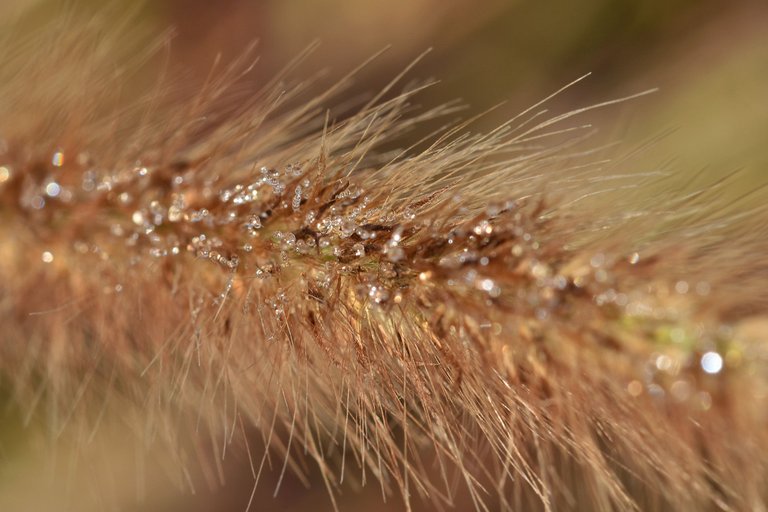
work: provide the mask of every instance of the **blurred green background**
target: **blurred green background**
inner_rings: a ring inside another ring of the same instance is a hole
[[[415,78],[438,78],[441,83],[419,97],[425,107],[458,98],[470,106],[467,115],[506,102],[479,122],[485,129],[501,122],[588,71],[594,75],[553,100],[551,111],[560,112],[657,87],[657,94],[589,115],[589,120],[629,147],[659,137],[647,159],[648,168],[660,165],[683,176],[701,171],[713,177],[743,169],[733,195],[766,182],[768,167],[768,2],[764,0],[576,0],[388,0],[150,0],[134,8],[139,11],[136,23],[158,30],[175,26],[172,59],[201,78],[208,72],[217,52],[234,59],[251,40],[259,39],[257,78],[266,80],[316,39],[322,43],[309,60],[309,69],[329,68],[332,77],[341,75],[389,44],[391,48],[356,76],[355,92],[376,91],[429,46],[434,49],[409,75]],[[228,487],[178,499],[176,490],[150,478],[145,503],[137,505],[134,497],[126,497],[125,508],[139,510],[244,510],[251,490],[250,471],[244,458],[231,458]],[[19,450],[6,450],[0,468],[0,510],[55,510],[58,497],[35,491],[36,464],[6,454]],[[274,481],[262,483],[254,510],[325,510],[331,508],[319,479],[307,493],[298,481],[288,477],[277,501],[271,498]],[[0,12],[3,22],[12,22],[19,12],[25,12],[25,20],[61,15],[61,3],[48,0],[1,0]],[[379,486],[371,484],[363,495],[347,491],[340,497],[344,509],[390,510],[400,505],[381,505]],[[103,1],[68,2],[69,6],[84,12],[103,6]],[[117,463],[133,464],[132,453],[115,453]],[[17,428],[6,425],[4,439],[19,439]],[[119,495],[134,496],[135,480],[126,476],[128,491]]]

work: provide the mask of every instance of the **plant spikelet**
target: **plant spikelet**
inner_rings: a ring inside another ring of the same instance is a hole
[[[412,105],[421,85],[393,95],[397,80],[368,102],[336,112],[354,73],[314,97],[284,75],[258,89],[248,83],[251,52],[229,65],[215,64],[207,81],[193,89],[164,74],[139,97],[130,87],[145,80],[156,51],[127,51],[124,32],[100,30],[100,23],[69,20],[0,46],[0,378],[6,399],[19,405],[28,421],[41,420],[52,437],[95,432],[106,419],[125,423],[146,447],[166,445],[174,471],[184,478],[197,464],[216,468],[226,453],[249,451],[256,484],[264,471],[289,472],[301,480],[320,477],[334,507],[342,488],[374,482],[405,507],[448,508],[464,495],[477,510],[766,510],[768,452],[765,315],[768,296],[768,201],[750,206],[724,204],[720,197],[729,180],[677,187],[660,174],[627,172],[620,161],[604,162],[583,145],[589,130],[576,119],[588,108],[553,117],[538,104],[489,133],[470,133],[470,123],[451,123],[410,149],[392,150],[406,133],[422,122],[454,115],[453,104],[422,112]]]

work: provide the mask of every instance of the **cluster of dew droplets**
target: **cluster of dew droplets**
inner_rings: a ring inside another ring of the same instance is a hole
[[[185,164],[175,171],[172,167],[162,168],[137,162],[132,166],[115,169],[100,168],[85,151],[69,159],[62,151],[55,151],[47,164],[36,164],[30,172],[16,172],[13,165],[0,159],[0,186],[19,179],[21,193],[19,199],[20,206],[31,211],[42,210],[49,214],[66,214],[67,210],[54,206],[67,203],[98,203],[101,214],[98,218],[88,219],[94,223],[87,233],[89,239],[75,241],[90,247],[85,252],[97,252],[99,233],[106,233],[111,239],[108,244],[113,247],[115,238],[132,248],[130,261],[137,265],[144,257],[161,258],[176,256],[186,252],[232,269],[236,268],[240,261],[238,253],[248,253],[254,248],[250,239],[256,237],[266,218],[262,197],[281,197],[289,182],[302,174],[301,165],[289,165],[282,171],[263,166],[251,180],[216,191],[216,177],[202,181],[205,175],[200,175],[199,170]],[[222,236],[222,226],[240,225],[246,236]],[[297,186],[293,202],[305,200],[308,186]],[[232,247],[233,237],[240,243]]]
[[[700,323],[693,323],[687,317],[684,299],[689,293],[704,297],[711,292],[709,282],[699,281],[692,285],[688,281],[679,280],[672,283],[648,283],[644,289],[621,293],[611,287],[595,295],[595,302],[601,305],[619,306],[626,318],[644,327],[655,351],[648,356],[640,376],[628,382],[626,388],[628,395],[635,397],[647,395],[658,401],[670,401],[705,411],[712,407],[712,399],[707,384],[729,368],[736,368],[743,362],[745,349],[742,343],[735,339],[731,327],[721,324],[715,327],[706,328]],[[633,267],[641,262],[641,255],[634,251],[625,260]],[[603,254],[592,258],[591,265],[604,264]]]
[[[0,139],[0,188],[18,179],[21,185],[19,191],[18,203],[21,208],[32,211],[41,211],[52,205],[59,204],[70,204],[76,197],[76,189],[65,182],[65,155],[60,149],[53,152],[49,160],[35,164],[29,171],[21,171],[11,161],[8,144]],[[77,160],[81,166],[87,155],[81,155]]]
[[[707,281],[699,281],[692,285],[684,280],[668,283],[649,282],[639,287],[633,285],[624,290],[624,281],[642,261],[641,253],[635,252],[620,256],[603,252],[595,252],[567,283],[587,291],[597,307],[619,312],[621,322],[629,325],[633,334],[639,329],[644,331],[650,347],[656,349],[648,357],[637,377],[627,382],[626,391],[632,397],[647,395],[659,401],[670,401],[705,411],[712,407],[712,398],[706,386],[708,380],[725,371],[727,359],[735,366],[742,358],[743,348],[733,338],[731,330],[728,326],[720,325],[713,329],[691,321],[687,310],[690,304],[685,295],[692,294],[704,297],[712,291]]]
[[[140,207],[136,207],[143,193],[150,188],[146,182],[151,173],[150,169],[139,161],[132,166],[114,170],[99,168],[87,151],[71,154],[58,150],[54,151],[48,160],[29,163],[22,169],[2,161],[6,155],[6,149],[0,155],[0,183],[18,183],[16,203],[24,210],[43,215],[52,220],[51,224],[60,224],[66,221],[69,215],[77,211],[74,207],[84,203],[97,203],[101,210],[97,217],[87,217],[82,220],[93,225],[86,231],[94,238],[89,240],[78,239],[73,241],[77,254],[98,254],[101,259],[109,258],[107,251],[95,240],[101,232],[98,228],[108,222],[106,232],[109,236],[122,239],[127,246],[137,246],[140,240],[145,240],[149,246],[147,254],[157,257],[180,252],[177,241],[172,236],[158,235],[156,228],[168,220],[178,220],[178,211],[169,211],[155,198]],[[44,254],[43,261],[49,264],[53,259],[53,255]],[[137,263],[141,258],[134,253],[130,260]],[[170,241],[169,245],[162,245],[165,240]],[[175,205],[179,206],[177,197]]]
[[[144,228],[144,234],[166,222],[187,226],[189,230],[176,229],[171,231],[192,233],[181,247],[200,258],[208,259],[231,269],[237,268],[240,262],[239,253],[246,254],[254,250],[253,239],[258,237],[269,215],[265,207],[265,200],[282,196],[290,179],[301,174],[301,167],[297,165],[287,165],[284,171],[263,166],[252,179],[220,189],[215,195],[209,192],[214,187],[210,184],[204,188],[208,206],[190,207],[186,198],[192,193],[182,191],[171,194],[169,204],[165,205],[156,200],[134,211],[132,218],[135,224]],[[236,243],[220,234],[222,228],[231,225],[238,226],[239,230],[235,236],[230,236]],[[163,256],[179,254],[178,250],[150,250],[152,256]],[[290,236],[285,236],[283,242],[290,245]]]
[[[106,233],[131,247],[142,246],[150,258],[165,258],[187,253],[234,272],[257,244],[270,243],[277,251],[279,265],[290,265],[295,258],[319,255],[325,262],[310,269],[318,288],[328,288],[333,274],[346,272],[365,262],[376,262],[367,272],[357,272],[363,282],[357,288],[358,296],[374,306],[402,299],[401,289],[391,283],[399,275],[398,266],[407,263],[406,229],[418,229],[415,213],[408,208],[395,219],[390,213],[385,231],[370,228],[371,219],[383,219],[361,187],[350,183],[332,196],[332,205],[321,213],[311,201],[311,184],[302,165],[290,163],[281,169],[263,166],[246,181],[215,190],[215,180],[203,184],[202,195],[209,202],[195,206],[189,198],[200,196],[200,184],[193,180],[194,168],[170,177],[170,189],[163,195],[154,194],[152,178],[157,169],[138,161],[133,166],[115,170],[100,169],[85,151],[70,158],[59,149],[34,173],[18,173],[10,162],[0,160],[0,187],[16,179],[23,179],[19,201],[20,206],[31,211],[46,211],[78,201],[104,200],[116,210],[126,212],[125,220],[111,220]],[[447,234],[434,233],[431,241],[445,248],[437,256],[433,269],[418,273],[417,284],[429,285],[438,281],[449,287],[463,287],[480,291],[490,303],[504,295],[511,296],[531,309],[539,320],[545,321],[555,312],[570,287],[589,290],[597,307],[618,307],[625,315],[664,322],[678,326],[669,330],[673,346],[684,345],[691,335],[681,335],[680,321],[669,307],[648,301],[651,294],[636,290],[622,291],[613,272],[618,260],[598,251],[576,273],[565,275],[542,254],[536,230],[537,226],[514,201],[491,204],[472,225],[454,229]],[[644,391],[652,395],[669,394],[680,402],[693,397],[705,408],[707,399],[682,377],[667,385],[665,378],[677,376],[680,368],[695,368],[709,375],[719,374],[725,366],[717,346],[724,346],[722,340],[717,343],[703,341],[679,351],[687,357],[683,362],[665,353],[653,354],[642,382],[632,380],[627,389],[634,396]],[[293,216],[285,228],[271,231],[265,228],[275,213],[265,206],[276,198],[285,218]],[[706,295],[711,291],[707,282],[675,282],[673,293]],[[95,242],[75,241],[77,253],[109,257]],[[530,284],[505,288],[503,277],[513,270],[524,272]],[[513,240],[502,254],[490,254],[485,248],[501,236]],[[218,233],[223,227],[237,225],[236,243]],[[271,264],[254,267],[257,278],[271,276]],[[634,267],[641,259],[639,253],[631,253],[624,261]],[[54,253],[47,249],[40,257],[45,264],[54,261]],[[134,252],[130,262],[139,263],[142,258]],[[8,150],[4,145],[0,158],[5,158]],[[283,308],[269,304],[276,313]],[[491,266],[503,264],[502,272]]]
[[[454,287],[468,287],[485,294],[490,305],[504,292],[534,309],[541,319],[546,318],[558,302],[557,294],[552,290],[561,291],[567,286],[567,279],[545,263],[547,256],[539,255],[540,245],[535,235],[537,226],[513,200],[489,205],[481,216],[469,225],[463,225],[452,230],[445,238],[442,244],[446,249],[438,256],[437,269],[446,276],[446,285]],[[514,287],[503,288],[503,281],[512,274],[520,274]],[[420,274],[421,281],[432,280],[434,271]],[[504,242],[502,251],[494,249],[500,242]],[[524,282],[531,282],[532,286],[523,286]]]

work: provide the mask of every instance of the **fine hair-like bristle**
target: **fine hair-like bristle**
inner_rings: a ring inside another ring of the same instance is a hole
[[[326,109],[342,102],[351,75],[314,97],[282,76],[252,94],[244,94],[251,52],[227,66],[216,63],[207,81],[193,92],[167,77],[148,87],[145,98],[123,90],[154,52],[121,55],[126,34],[69,18],[27,39],[9,41],[0,54],[0,320],[0,382],[28,420],[41,417],[54,439],[71,432],[89,437],[106,418],[127,424],[145,446],[165,445],[179,475],[198,464],[217,466],[226,452],[249,450],[256,484],[266,466],[304,478],[313,460],[333,505],[340,488],[373,480],[406,507],[417,501],[442,510],[466,493],[477,510],[764,510],[767,498],[766,345],[748,326],[765,322],[768,239],[766,203],[727,205],[718,197],[730,181],[666,188],[662,174],[623,172],[622,161],[601,161],[585,144],[590,128],[575,121],[588,108],[552,117],[538,104],[489,133],[470,134],[470,123],[451,123],[411,149],[381,151],[419,123],[454,114],[453,104],[422,112],[411,105],[421,86],[393,95],[399,79],[350,114],[336,118]],[[188,440],[203,439],[211,446],[190,455]],[[246,432],[263,441],[263,449],[248,445]],[[652,199],[636,190],[667,188]]]

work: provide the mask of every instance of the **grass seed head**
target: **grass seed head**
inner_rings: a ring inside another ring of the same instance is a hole
[[[167,79],[149,87],[146,97],[120,91],[148,54],[125,59],[118,51],[124,35],[69,21],[4,50],[0,75],[0,258],[1,294],[0,377],[30,422],[39,417],[52,437],[98,430],[104,418],[128,425],[146,447],[166,445],[176,470],[207,462],[215,469],[227,451],[250,450],[245,432],[257,432],[265,447],[252,453],[257,481],[269,454],[280,456],[275,469],[307,480],[313,460],[332,500],[352,481],[378,480],[384,492],[442,507],[467,494],[478,510],[759,509],[766,501],[765,345],[743,326],[766,313],[766,207],[737,211],[720,200],[722,182],[644,200],[643,184],[663,182],[657,175],[620,173],[617,164],[584,165],[594,156],[583,148],[587,129],[573,122],[581,111],[549,118],[536,106],[490,133],[470,134],[466,124],[449,125],[421,148],[387,153],[376,148],[396,142],[418,123],[455,112],[449,105],[418,114],[410,104],[418,89],[391,96],[392,86],[350,115],[335,118],[325,109],[343,99],[347,78],[315,97],[280,80],[244,97],[239,88],[252,64],[249,54],[229,66],[215,65],[207,81],[192,92]],[[210,448],[190,455],[187,440],[205,437],[210,434]]]

